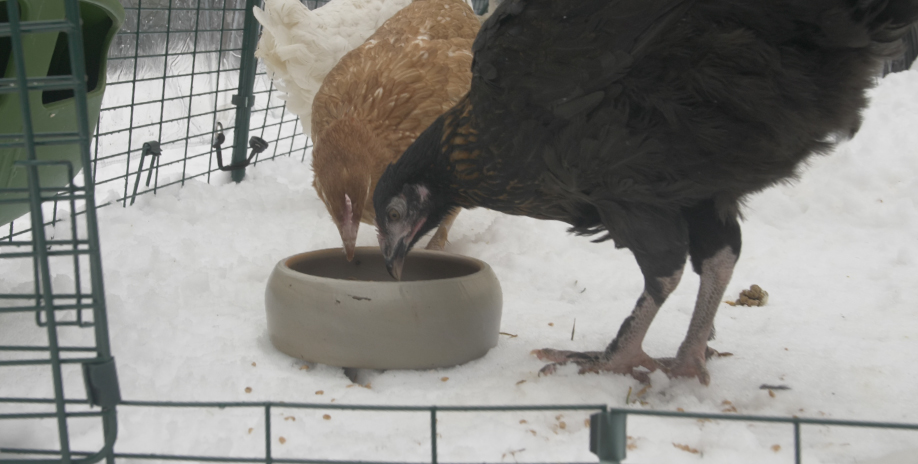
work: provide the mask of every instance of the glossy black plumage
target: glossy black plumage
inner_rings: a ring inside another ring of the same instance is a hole
[[[633,251],[647,280],[646,294],[660,305],[677,282],[687,254],[705,286],[704,265],[723,249],[738,257],[740,242],[737,218],[743,197],[795,176],[802,162],[810,155],[830,150],[835,140],[855,134],[866,99],[864,91],[874,83],[884,57],[894,53],[905,27],[918,17],[917,0],[507,0],[483,26],[474,46],[473,81],[469,95],[435,122],[382,177],[373,196],[379,222],[395,196],[417,184],[430,191],[428,202],[413,207],[427,215],[410,244],[436,225],[451,206],[484,207],[507,213],[567,222],[577,234],[597,234]],[[724,287],[734,264],[719,257],[709,279]],[[381,245],[388,233],[385,219],[380,224]],[[614,340],[603,356],[611,356],[616,349]]]

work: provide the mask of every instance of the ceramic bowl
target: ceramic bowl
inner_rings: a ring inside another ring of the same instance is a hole
[[[501,286],[489,265],[480,260],[441,252],[413,249],[406,258],[401,282],[389,277],[379,248],[358,246],[353,262],[348,262],[340,248],[321,250],[291,256],[277,263],[268,281],[265,299],[268,329],[272,343],[280,351],[306,361],[350,368],[393,369],[425,369],[458,365],[485,355],[498,341],[502,304]]]

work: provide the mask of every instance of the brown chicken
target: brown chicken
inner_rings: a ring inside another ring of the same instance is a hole
[[[345,55],[326,77],[313,102],[312,117],[314,187],[326,206],[340,233],[348,259],[352,259],[360,221],[376,225],[372,197],[379,177],[438,116],[453,106],[468,92],[471,80],[472,44],[479,28],[479,20],[463,0],[416,0],[388,20],[363,44]],[[428,248],[442,249],[446,242],[449,228],[458,213],[458,207],[448,215],[428,244]]]

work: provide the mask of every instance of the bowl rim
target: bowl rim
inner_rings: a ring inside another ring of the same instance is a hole
[[[302,259],[306,255],[328,254],[333,252],[343,254],[343,248],[338,247],[313,250],[296,254],[283,258],[278,262],[276,267],[284,272],[301,279],[307,279],[312,281],[332,284],[346,282],[350,285],[384,285],[398,286],[415,285],[446,284],[480,277],[482,275],[493,271],[488,263],[473,257],[435,250],[419,249],[410,251],[409,255],[414,254],[439,255],[468,262],[478,267],[476,271],[469,274],[449,278],[403,281],[355,281],[322,276],[296,271],[290,268],[288,263],[298,258]],[[361,251],[381,252],[378,246],[360,246],[355,249]]]

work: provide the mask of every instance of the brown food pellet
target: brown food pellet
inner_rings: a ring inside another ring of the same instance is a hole
[[[449,380],[449,377],[442,377],[440,380],[443,382],[445,382]]]
[[[279,437],[279,441],[281,444],[285,444],[286,443],[286,439],[283,437]]]
[[[246,387],[245,390],[246,393],[250,393],[252,392],[252,388],[250,387]]]
[[[299,370],[309,370],[310,368],[309,366],[304,364],[299,367]]]
[[[559,428],[562,429],[566,429],[566,423],[564,421],[560,421],[559,424]]]
[[[248,434],[249,434],[253,433],[254,429],[255,428],[249,428],[248,430]]]
[[[777,453],[778,452],[781,450],[781,446],[777,444],[776,444],[771,447],[771,448],[773,451]]]
[[[319,390],[314,393],[317,395],[323,395],[324,393],[324,391],[323,390]]]
[[[547,324],[550,326],[554,326],[554,324],[555,323],[551,322]]]
[[[323,414],[323,419],[326,420],[330,420],[331,418],[331,416],[327,414],[325,414],[324,416]]]
[[[700,450],[690,447],[689,445],[673,443],[674,447],[686,452],[694,454],[700,454]]]
[[[524,419],[519,421],[520,424],[524,424],[529,423]]]

